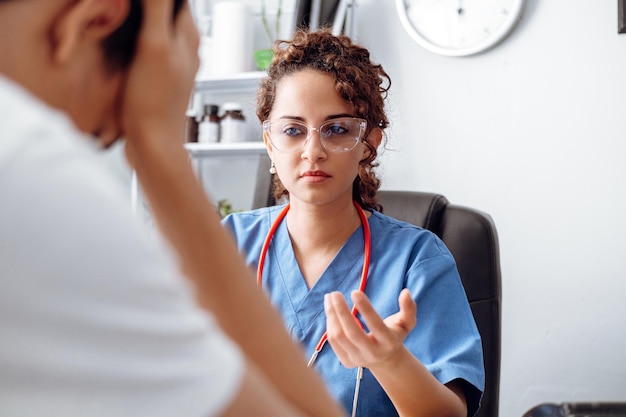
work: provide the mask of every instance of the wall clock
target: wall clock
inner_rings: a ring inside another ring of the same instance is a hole
[[[403,25],[412,38],[420,45],[426,49],[436,53],[448,56],[466,56],[476,54],[488,50],[502,41],[512,30],[521,18],[524,0],[396,0],[397,10]]]

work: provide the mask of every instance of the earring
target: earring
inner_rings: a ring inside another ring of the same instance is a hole
[[[269,169],[269,173],[273,175],[277,173],[274,162],[272,160],[271,167]]]

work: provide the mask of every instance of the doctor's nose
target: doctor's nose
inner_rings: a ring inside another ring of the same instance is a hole
[[[318,129],[310,129],[308,133],[306,142],[302,152],[302,158],[314,161],[325,158],[326,156],[326,150],[322,142],[320,133]]]

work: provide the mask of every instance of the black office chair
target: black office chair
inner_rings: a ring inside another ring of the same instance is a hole
[[[489,215],[474,209],[450,204],[444,196],[432,193],[421,192],[380,190],[378,194],[378,201],[383,207],[384,214],[416,225],[431,230],[441,238],[454,256],[482,341],[485,365],[486,384],[480,409],[476,417],[498,417],[501,346],[501,278],[498,237],[493,221]]]
[[[545,403],[537,405],[526,412],[522,417],[626,417],[626,402],[567,402],[565,403]]]

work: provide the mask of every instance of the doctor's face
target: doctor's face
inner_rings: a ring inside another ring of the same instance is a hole
[[[335,79],[330,75],[317,70],[306,69],[284,77],[278,83],[273,107],[270,113],[271,129],[265,129],[264,134],[265,141],[281,182],[288,191],[291,203],[301,201],[310,204],[321,205],[339,201],[348,202],[352,200],[352,184],[357,175],[359,163],[369,151],[364,143],[356,137],[365,134],[355,117],[352,105],[341,97],[335,89]],[[303,146],[289,152],[284,151],[285,142],[279,142],[278,134],[297,140]],[[341,146],[334,146],[337,142],[330,141],[347,131],[353,132],[354,142],[347,138]],[[329,138],[324,146],[322,136]],[[300,123],[294,125],[291,121]]]

